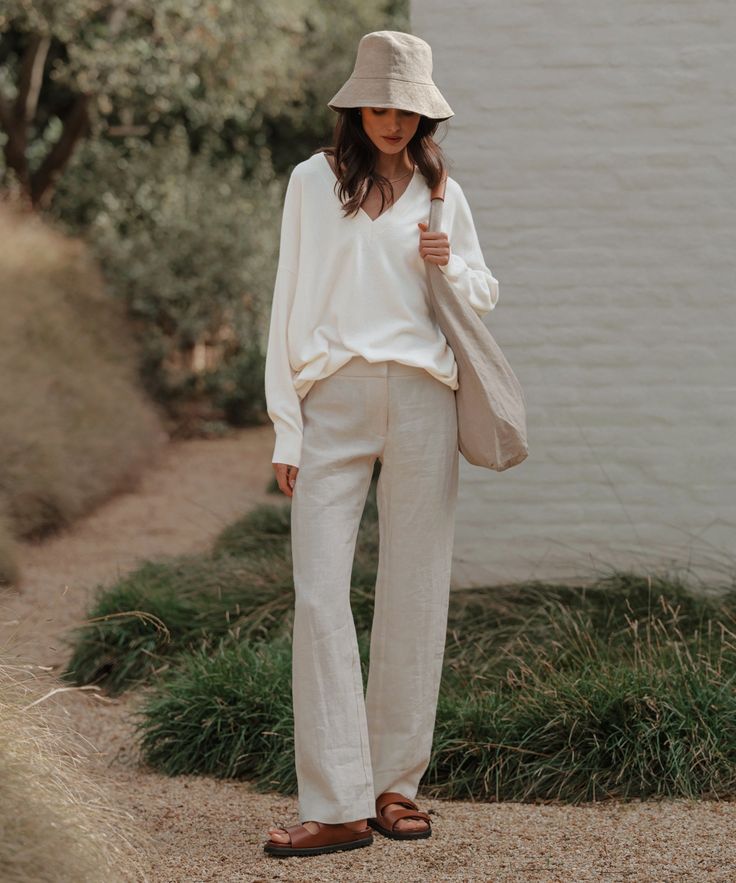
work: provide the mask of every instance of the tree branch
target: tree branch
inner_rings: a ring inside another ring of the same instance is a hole
[[[0,124],[7,135],[7,139],[4,149],[5,162],[9,168],[13,169],[24,191],[28,194],[30,185],[28,164],[26,154],[26,127],[24,122],[16,118],[13,107],[0,93]]]
[[[27,125],[34,119],[37,109],[39,96],[43,81],[43,73],[51,42],[50,37],[32,34],[29,43],[22,60],[19,78],[17,98],[15,104],[15,115],[18,121]]]
[[[62,132],[58,140],[47,154],[38,170],[33,174],[31,184],[31,197],[33,205],[43,207],[47,206],[53,193],[53,186],[69,160],[79,139],[86,133],[89,122],[88,109],[88,95],[78,95],[71,109],[64,120]]]

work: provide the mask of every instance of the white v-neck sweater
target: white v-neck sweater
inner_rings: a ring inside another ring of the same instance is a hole
[[[362,209],[353,217],[344,217],[336,189],[337,179],[324,153],[319,152],[294,166],[287,186],[282,213],[279,256],[272,303],[265,366],[266,409],[276,432],[272,463],[300,464],[303,426],[300,403],[316,380],[326,377],[357,354],[370,361],[393,360],[423,368],[453,389],[458,389],[457,367],[452,350],[429,310],[425,262],[419,253],[420,221],[429,222],[430,190],[421,172],[416,168],[408,186],[388,209],[374,220]],[[449,263],[440,267],[460,296],[465,297],[481,317],[496,306],[500,285],[485,263],[467,199],[459,183],[448,175],[441,228],[448,236],[451,254]]]

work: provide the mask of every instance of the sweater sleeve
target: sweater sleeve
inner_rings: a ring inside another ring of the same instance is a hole
[[[456,292],[467,299],[478,315],[482,317],[496,306],[499,296],[499,283],[485,262],[478,238],[469,204],[461,187],[456,185],[455,190],[454,210],[451,220],[450,227],[447,231],[451,250],[448,264],[439,266]]]
[[[272,458],[273,463],[283,463],[298,466],[300,462],[303,427],[300,403],[293,381],[294,374],[289,359],[287,328],[296,288],[300,237],[301,199],[301,181],[292,171],[285,193],[281,224],[279,256],[271,309],[264,378],[267,413],[273,423],[276,437]]]

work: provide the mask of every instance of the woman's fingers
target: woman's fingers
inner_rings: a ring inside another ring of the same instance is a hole
[[[450,255],[450,248],[448,244],[437,246],[428,246],[420,245],[419,251],[422,258],[433,263],[445,264],[449,261]]]
[[[449,262],[450,254],[450,246],[448,234],[442,231],[429,231],[426,229],[428,225],[423,222],[418,222],[420,229],[420,237],[419,250],[420,256],[424,259],[434,263],[443,265]]]
[[[298,472],[298,467],[289,464],[275,463],[273,465],[277,481],[279,488],[286,496],[291,497],[293,494],[293,489],[295,485]]]
[[[287,483],[293,491],[296,482],[296,478],[298,471],[298,467],[294,466],[289,466],[288,476],[287,479]]]
[[[423,240],[432,241],[448,241],[448,233],[441,231],[421,231],[420,235]]]

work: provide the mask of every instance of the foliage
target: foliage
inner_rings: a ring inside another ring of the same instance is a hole
[[[483,678],[483,670],[465,691],[456,681],[444,690],[440,700],[432,761],[425,777],[429,793],[460,799],[503,800],[558,800],[576,802],[608,798],[721,797],[733,795],[736,784],[736,647],[732,639],[733,597],[728,607],[693,632],[681,625],[677,609],[665,601],[643,620],[629,622],[621,631],[625,639],[612,646],[586,633],[587,622],[571,609],[548,621],[546,642],[525,641],[522,655],[511,660],[515,670],[504,680]],[[623,626],[622,610],[612,623]]]
[[[138,387],[134,366],[138,354],[121,305],[108,297],[102,279],[85,243],[65,237],[34,213],[14,212],[0,205],[0,369],[0,407],[3,417],[0,427],[0,531],[5,524],[17,537],[39,537],[65,526],[117,491],[128,490],[167,440],[161,418]],[[0,569],[11,577],[18,572],[1,559],[12,554],[12,545],[0,540]]]
[[[81,149],[73,168],[74,175],[60,185],[55,204],[61,218],[77,213],[114,293],[125,302],[141,341],[140,373],[149,392],[179,418],[196,408],[199,415],[210,420],[225,419],[236,426],[260,421],[265,407],[263,387],[264,343],[277,250],[280,215],[274,208],[281,200],[282,183],[275,179],[266,163],[246,179],[240,157],[215,162],[207,147],[193,155],[185,129],[178,127],[149,141],[130,139],[126,153],[107,142],[90,142]]]
[[[74,650],[63,676],[72,683],[101,685],[112,695],[155,677],[156,673],[181,662],[181,654],[198,647],[211,647],[221,640],[269,640],[290,633],[293,619],[293,587],[290,542],[288,532],[290,507],[261,505],[225,530],[216,542],[211,555],[192,555],[159,562],[146,562],[112,586],[99,586],[87,621],[69,635],[68,643]],[[370,587],[375,578],[375,503],[369,502],[359,534],[353,583],[353,609],[362,631],[369,627],[372,608]]]
[[[485,800],[560,800],[571,802],[609,797],[722,796],[734,793],[736,779],[736,588],[722,587],[710,594],[695,593],[679,578],[614,570],[591,585],[554,585],[537,581],[500,587],[455,589],[451,592],[442,686],[437,713],[433,755],[422,786],[433,796]],[[175,563],[147,564],[121,584],[100,594],[95,612],[101,620],[80,631],[69,676],[81,683],[93,677],[114,692],[127,688],[137,678],[146,682],[137,728],[145,761],[168,774],[193,773],[249,778],[257,788],[295,793],[290,692],[293,591],[290,552],[290,506],[263,506],[223,531],[210,554]],[[367,675],[377,554],[375,480],[361,522],[350,594],[364,679]]]
[[[715,619],[699,635],[689,636],[681,629],[675,608],[666,604],[666,612],[653,611],[641,625],[628,625],[628,639],[613,652],[580,629],[581,618],[574,608],[548,620],[546,643],[526,642],[521,655],[511,661],[515,673],[506,677],[488,676],[479,657],[476,677],[469,682],[445,677],[437,712],[433,756],[421,787],[431,796],[475,800],[559,800],[572,803],[602,798],[722,797],[734,794],[736,777],[736,647]],[[168,774],[197,773],[250,779],[257,787],[295,794],[290,693],[291,656],[288,635],[267,643],[231,642],[189,655],[146,693],[139,711],[138,729],[145,761]],[[363,631],[358,638],[364,677],[368,663],[368,636]],[[568,646],[566,665],[557,664],[556,646]],[[618,625],[625,605],[619,603]]]
[[[6,47],[2,80],[6,84],[7,104],[21,102],[24,115],[0,112],[8,136],[20,143],[25,139],[13,128],[13,120],[34,121],[41,136],[33,146],[36,155],[50,161],[69,121],[64,109],[81,105],[88,125],[73,132],[75,142],[89,132],[95,140],[107,129],[121,127],[152,138],[157,128],[170,129],[176,121],[195,137],[208,130],[218,131],[227,126],[256,132],[262,123],[262,108],[274,103],[298,101],[300,64],[296,48],[306,27],[307,0],[259,0],[245,4],[218,0],[205,4],[192,0],[165,0],[155,4],[142,0],[123,4],[85,0],[9,0],[0,19],[0,29]],[[47,90],[38,105],[24,74],[32,65],[48,72]],[[34,200],[40,199],[51,181],[34,186]],[[24,178],[24,164],[11,156],[20,178]],[[245,139],[239,149],[248,152],[253,145]]]
[[[0,125],[5,131],[4,155],[0,160],[0,186],[25,190],[71,232],[90,238],[112,290],[130,308],[141,344],[140,373],[149,392],[166,407],[182,435],[266,421],[263,382],[266,334],[276,263],[281,202],[288,172],[326,138],[335,116],[325,103],[351,71],[357,42],[364,32],[384,27],[408,29],[408,3],[383,0],[258,0],[250,3],[134,0],[125,4],[87,0],[8,0],[0,14]],[[37,90],[25,74],[33,70],[43,72]]]

